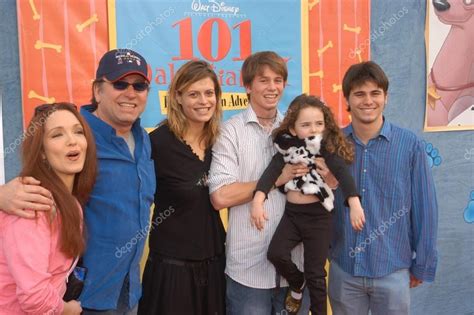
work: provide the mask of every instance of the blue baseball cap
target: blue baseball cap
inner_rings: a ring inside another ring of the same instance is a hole
[[[125,49],[113,49],[104,54],[99,63],[96,73],[96,79],[102,79],[104,76],[108,81],[114,82],[130,74],[137,74],[143,76],[150,83],[151,70],[150,72],[145,58],[133,50]]]

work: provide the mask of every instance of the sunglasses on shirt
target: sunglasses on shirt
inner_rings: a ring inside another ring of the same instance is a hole
[[[103,80],[99,80],[99,82],[106,82],[112,85],[116,90],[123,91],[127,89],[131,85],[136,92],[142,92],[148,89],[149,88],[149,84],[148,83],[143,81],[141,82],[130,83],[126,81],[121,80],[113,82]]]

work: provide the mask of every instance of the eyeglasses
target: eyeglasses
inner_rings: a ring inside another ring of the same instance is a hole
[[[98,81],[101,82],[106,82],[112,84],[112,85],[116,90],[123,91],[127,89],[131,85],[136,92],[142,92],[148,89],[150,85],[146,82],[140,82],[130,83],[126,81],[119,80],[119,81],[112,82],[103,80]]]
[[[77,107],[76,105],[71,103],[61,102],[62,103],[43,104],[36,107],[35,106],[34,116],[35,116],[47,111],[54,111],[56,110],[68,108],[77,111]]]

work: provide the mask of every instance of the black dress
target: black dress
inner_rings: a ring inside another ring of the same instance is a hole
[[[154,161],[157,187],[155,195],[155,208],[151,224],[149,243],[150,251],[143,277],[143,292],[139,307],[139,314],[173,315],[188,314],[204,315],[211,314],[225,314],[225,278],[224,274],[225,262],[224,248],[225,232],[218,212],[211,206],[207,181],[207,176],[211,161],[211,148],[206,149],[204,161],[200,160],[188,145],[178,140],[165,124],[151,132],[152,157]]]

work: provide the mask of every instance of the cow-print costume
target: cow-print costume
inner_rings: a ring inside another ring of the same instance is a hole
[[[314,159],[321,156],[320,152],[321,148],[322,135],[312,136],[304,139],[300,139],[285,133],[278,135],[275,139],[275,146],[279,152],[283,155],[283,158],[286,163],[295,164],[303,163],[311,169],[306,175],[302,176],[296,177],[285,184],[284,187],[285,193],[289,190],[298,191],[308,195],[312,194],[316,195],[324,207],[330,212],[334,207],[334,195],[332,190],[325,182],[321,175],[317,173]]]

